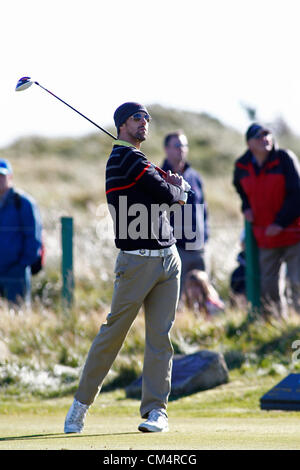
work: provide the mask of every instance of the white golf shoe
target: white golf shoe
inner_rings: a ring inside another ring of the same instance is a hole
[[[166,413],[164,409],[155,409],[150,412],[149,413],[147,420],[139,425],[138,429],[142,432],[166,432],[169,430],[168,423],[168,418]]]
[[[75,399],[74,400],[67,414],[64,425],[64,433],[80,433],[84,426],[84,422],[86,414],[88,410],[89,406],[81,403]]]

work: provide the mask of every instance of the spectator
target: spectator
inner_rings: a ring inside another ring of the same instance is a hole
[[[247,306],[246,287],[246,255],[245,248],[246,250],[245,241],[245,232],[243,229],[240,239],[241,246],[241,250],[238,254],[237,258],[238,266],[234,270],[231,275],[230,279],[231,297],[231,301],[232,305],[240,308],[244,308]]]
[[[10,163],[6,160],[1,159],[0,162],[0,295],[13,304],[18,304],[25,302],[28,307],[30,305],[31,289],[31,265],[37,260],[41,247],[41,220],[38,208],[32,198],[23,192],[16,191],[13,187],[13,172]]]
[[[162,166],[163,170],[168,171],[169,170],[182,176],[189,184],[192,190],[189,194],[186,206],[192,207],[192,223],[189,223],[189,213],[183,206],[182,211],[182,227],[174,227],[177,247],[182,264],[182,268],[180,286],[180,296],[182,297],[185,280],[187,273],[192,270],[197,269],[202,271],[206,271],[205,254],[205,244],[208,239],[208,213],[203,190],[203,186],[200,175],[191,166],[187,161],[188,151],[188,139],[181,130],[167,134],[164,140],[164,148],[166,156]],[[174,220],[171,218],[172,225],[174,226]],[[191,238],[192,233],[197,235]],[[177,236],[178,232],[181,236]]]
[[[242,200],[242,211],[246,219],[252,223],[253,231],[259,250],[259,255],[261,294],[263,312],[267,314],[275,312],[283,317],[286,313],[286,300],[281,293],[279,285],[281,264],[286,262],[286,277],[288,278],[291,291],[293,308],[300,314],[300,172],[299,161],[291,151],[278,148],[271,131],[260,124],[254,123],[248,129],[246,134],[247,150],[235,163],[233,183]]]

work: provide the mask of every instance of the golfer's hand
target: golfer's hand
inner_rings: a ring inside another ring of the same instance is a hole
[[[182,184],[183,184],[183,180],[182,176],[180,176],[176,173],[172,173],[170,170],[167,172],[166,181],[169,183],[173,185],[175,185],[183,189]]]
[[[244,211],[244,215],[245,219],[249,222],[253,222],[254,218],[253,219],[253,214],[251,209],[248,209]]]
[[[184,191],[188,193],[191,189],[191,187],[189,183],[185,180],[183,178],[183,185]]]
[[[186,192],[189,192],[191,189],[191,187],[189,183],[176,173],[171,173],[171,171],[168,171],[167,174],[167,178],[166,180],[171,184],[179,186],[182,189]],[[168,179],[169,177],[170,179],[169,181]]]
[[[180,198],[178,202],[183,205],[184,204],[186,203],[187,199],[187,194],[185,191],[185,183],[186,183],[184,179],[176,173],[177,174],[172,173],[170,170],[167,172],[166,181],[171,184],[179,187],[181,191]]]
[[[279,234],[283,229],[282,227],[276,224],[270,224],[267,228],[265,232],[266,236],[275,236]]]

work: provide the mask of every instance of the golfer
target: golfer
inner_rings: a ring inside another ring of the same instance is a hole
[[[74,400],[66,417],[64,429],[65,433],[76,433],[82,431],[87,410],[94,400],[123,343],[129,329],[143,304],[145,316],[145,348],[140,412],[145,421],[137,428],[143,432],[160,432],[168,430],[167,403],[171,385],[171,375],[173,351],[170,340],[170,331],[174,320],[179,294],[179,286],[181,263],[175,245],[176,241],[165,211],[160,212],[153,221],[152,209],[158,205],[177,206],[186,202],[185,182],[182,177],[169,171],[164,180],[140,150],[141,144],[147,137],[150,118],[148,111],[142,104],[127,101],[115,110],[114,119],[118,136],[106,166],[106,192],[107,200],[114,224],[116,247],[120,249],[115,266],[115,282],[111,310],[93,342],[88,355]],[[136,217],[137,207],[141,218],[139,224]]]

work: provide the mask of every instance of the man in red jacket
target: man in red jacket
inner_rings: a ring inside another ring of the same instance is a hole
[[[247,129],[246,138],[248,149],[235,163],[233,183],[242,200],[242,210],[246,220],[252,223],[253,231],[259,250],[261,293],[263,308],[265,312],[274,312],[284,315],[286,311],[286,301],[280,289],[280,275],[282,264],[286,263],[286,277],[289,283],[292,305],[296,312],[300,314],[300,166],[297,157],[290,151],[277,148],[271,131],[255,122]]]

